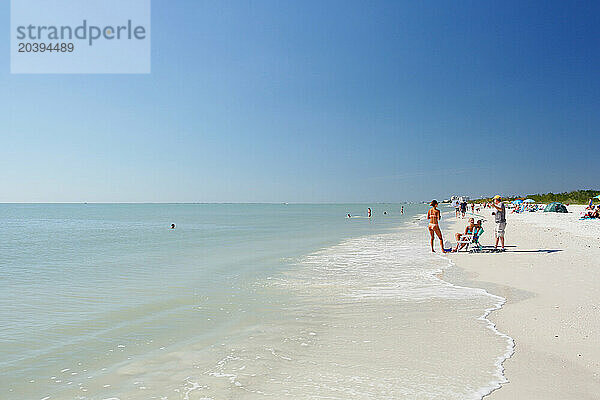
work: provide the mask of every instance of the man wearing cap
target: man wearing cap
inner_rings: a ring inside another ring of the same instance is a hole
[[[495,232],[496,240],[495,245],[495,249],[497,252],[498,242],[500,241],[502,248],[501,252],[505,250],[504,245],[504,236],[506,224],[506,220],[505,215],[506,215],[505,206],[501,199],[500,195],[495,195],[492,205],[496,210],[495,215],[495,219],[496,225]]]

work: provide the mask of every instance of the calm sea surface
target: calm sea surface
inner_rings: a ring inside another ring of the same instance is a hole
[[[22,205],[0,204],[0,399],[209,399],[266,398],[439,398],[479,398],[503,380],[497,364],[507,350],[507,338],[495,332],[481,316],[503,300],[476,289],[454,287],[434,277],[449,262],[427,252],[425,230],[414,217],[427,211],[423,205],[404,205],[405,213],[400,216],[400,204],[372,205],[374,218],[365,218],[367,205],[225,204],[90,204]],[[364,218],[346,218],[347,213]]]

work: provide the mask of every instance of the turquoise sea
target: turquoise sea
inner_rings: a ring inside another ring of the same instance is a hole
[[[502,299],[478,289],[456,287],[440,280],[435,274],[449,265],[448,260],[428,253],[426,233],[418,216],[426,212],[424,204],[375,204],[369,220],[365,204],[0,204],[0,399],[129,399],[348,398],[477,399],[504,381],[499,366],[511,342],[492,328],[483,315],[502,304]]]

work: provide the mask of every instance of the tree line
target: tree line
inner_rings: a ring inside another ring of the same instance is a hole
[[[517,199],[523,200],[529,198],[534,200],[538,203],[545,203],[558,202],[566,204],[588,204],[590,199],[600,194],[600,190],[576,190],[576,191],[557,193],[534,194],[522,195],[513,195],[502,199],[510,202]],[[493,198],[489,197],[490,198],[484,198],[473,200],[476,202],[491,202]]]

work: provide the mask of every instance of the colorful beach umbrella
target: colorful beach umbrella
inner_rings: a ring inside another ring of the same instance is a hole
[[[519,204],[523,203],[523,200],[519,199],[515,199],[517,200],[512,201],[512,204]]]
[[[535,200],[531,199],[526,199],[522,202],[527,203],[535,203]]]
[[[600,199],[600,195],[598,195],[593,198],[597,199]]]

